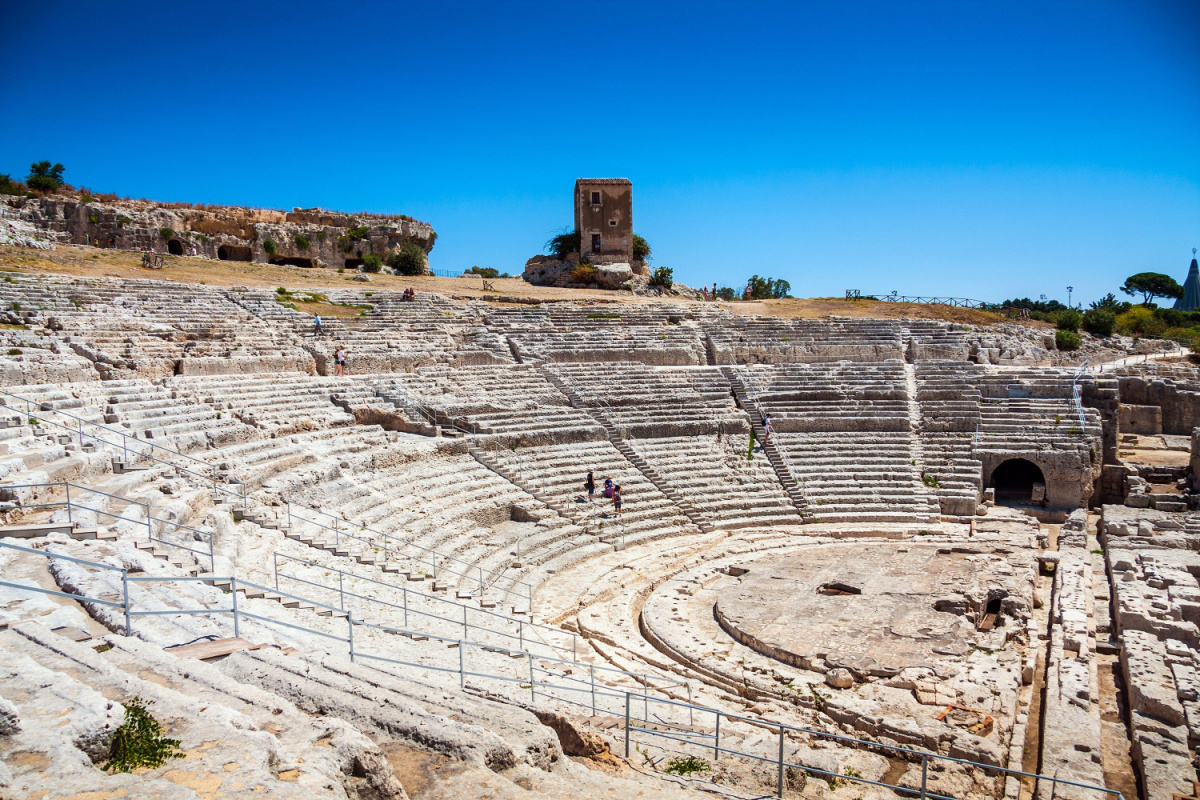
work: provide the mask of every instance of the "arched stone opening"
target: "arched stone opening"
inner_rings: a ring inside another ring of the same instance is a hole
[[[990,484],[995,490],[995,502],[1002,505],[1029,504],[1034,502],[1033,493],[1035,484],[1045,485],[1045,479],[1042,470],[1032,462],[1019,457],[1002,462],[992,473]]]
[[[315,266],[313,258],[289,256],[271,256],[268,262],[272,264],[294,266],[304,268],[312,268]]]
[[[359,269],[364,263],[363,259],[357,258],[346,258],[344,263],[345,269]]]
[[[243,261],[248,262],[252,261],[253,252],[251,247],[247,246],[223,244],[218,247],[217,255],[219,260],[230,261]]]
[[[183,245],[178,239],[170,239],[167,244],[169,254],[177,256],[182,256],[184,253]]]

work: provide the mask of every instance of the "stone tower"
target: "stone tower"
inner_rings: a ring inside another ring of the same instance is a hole
[[[575,227],[581,238],[581,258],[595,263],[631,263],[633,256],[632,185],[630,180],[623,178],[603,178],[599,179],[577,179],[575,186]]]

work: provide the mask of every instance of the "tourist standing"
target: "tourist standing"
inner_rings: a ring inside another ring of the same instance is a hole
[[[345,377],[348,373],[348,368],[347,355],[344,346],[339,346],[337,353],[337,362],[339,370],[339,376]]]
[[[313,336],[319,336],[323,334],[322,320],[319,314],[314,314],[314,327]]]
[[[622,512],[623,496],[621,486],[618,484],[613,487],[612,494],[612,500],[616,515],[620,518]]]
[[[593,472],[589,471],[586,478],[584,487],[587,492],[589,503],[594,502],[595,484]]]

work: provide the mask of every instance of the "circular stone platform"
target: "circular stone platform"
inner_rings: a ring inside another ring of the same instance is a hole
[[[723,590],[714,610],[718,621],[730,635],[761,653],[806,670],[845,667],[859,678],[891,676],[906,668],[926,666],[968,653],[976,643],[988,648],[1004,646],[1004,632],[1018,629],[1008,615],[1028,609],[1034,575],[1028,566],[1014,571],[1006,553],[974,553],[914,544],[863,545],[859,544],[819,546],[782,556],[766,557],[741,565],[750,571],[735,585]],[[992,632],[977,630],[987,611],[1003,606]]]

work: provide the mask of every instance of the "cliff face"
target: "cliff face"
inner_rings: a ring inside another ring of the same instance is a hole
[[[304,267],[358,267],[364,256],[373,253],[385,258],[406,242],[414,242],[430,253],[437,236],[430,224],[395,215],[347,214],[316,209],[296,209],[290,212],[229,206],[189,207],[183,204],[159,204],[142,201],[86,202],[74,197],[51,197],[41,198],[8,197],[5,216],[32,225],[50,241],[80,245],[99,240],[104,247],[182,255],[195,254],[213,259],[288,264]]]

